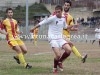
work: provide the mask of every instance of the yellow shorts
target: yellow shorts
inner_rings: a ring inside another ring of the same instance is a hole
[[[23,41],[20,39],[16,40],[10,40],[8,43],[9,46],[11,47],[24,45]]]

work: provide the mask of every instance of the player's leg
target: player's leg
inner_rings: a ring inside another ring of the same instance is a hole
[[[14,50],[17,52],[17,55],[20,62],[21,63],[25,66],[26,66],[26,61],[25,63],[24,57],[22,51],[19,46],[14,46],[13,49]]]
[[[21,49],[24,55],[25,54],[27,53],[27,49],[25,44],[21,45],[20,46]]]
[[[100,45],[100,38],[99,40],[99,47]]]
[[[92,43],[93,44],[96,40],[93,40]]]
[[[86,60],[87,56],[87,55],[86,53],[83,57],[78,50],[70,40],[65,40],[68,42],[72,49],[72,51],[78,58],[82,59],[83,64]]]
[[[70,55],[71,51],[70,47],[69,49],[70,45],[67,49],[69,50],[65,50],[65,46],[66,44],[69,45],[64,39],[61,39],[59,42],[61,43],[59,44],[61,48],[63,48],[65,51],[61,56],[58,63],[58,68],[59,66],[60,71],[63,71],[63,67],[62,62]]]
[[[59,46],[56,40],[52,40],[51,39],[50,44],[55,54],[54,62],[53,73],[57,73],[58,70],[57,69],[58,62],[61,55],[60,53]]]
[[[16,40],[21,49],[24,55],[25,54],[27,53],[27,49],[25,44],[24,43],[21,39],[17,40]]]
[[[21,39],[19,39],[15,41],[17,42],[17,43],[21,49],[21,50],[23,54],[23,55],[27,53],[27,49],[25,45]],[[14,58],[19,65],[20,63],[18,56],[17,54],[15,57],[14,55]]]
[[[66,40],[71,47],[72,49],[72,51],[77,57],[82,58],[82,56],[79,52],[78,50],[69,39],[66,39]]]
[[[17,53],[19,55],[17,55],[20,62],[24,67],[28,69],[32,67],[31,65],[30,67],[30,65],[26,63],[23,53],[20,47],[21,46],[14,46],[13,48]]]
[[[16,40],[12,40],[11,42],[10,40],[8,44],[11,46],[14,51],[16,51],[17,55],[17,59],[19,59],[15,61],[19,61],[25,68],[29,68],[29,66],[26,62],[24,58],[23,53],[21,49]]]
[[[58,70],[57,69],[58,64],[59,60],[59,59],[61,56],[61,54],[59,48],[53,47],[52,48],[55,54],[54,63],[53,73],[57,73]]]

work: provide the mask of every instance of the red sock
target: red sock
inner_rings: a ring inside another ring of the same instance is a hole
[[[63,62],[70,54],[71,53],[64,52],[60,59],[59,58],[59,62]]]
[[[58,62],[58,60],[54,58],[54,68],[57,68]]]

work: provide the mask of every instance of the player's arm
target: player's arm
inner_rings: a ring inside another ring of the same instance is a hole
[[[64,21],[64,27],[63,28],[67,30],[70,30],[73,26],[74,25],[69,25],[65,22],[67,21]]]
[[[31,29],[30,32],[34,32],[35,29],[40,27],[40,25],[38,23],[36,26],[33,26],[35,27]]]
[[[77,28],[77,25],[70,25],[72,26],[68,26],[67,29],[69,30],[74,30],[72,31],[77,30],[73,27],[76,26]],[[73,28],[74,28],[75,29],[73,29]]]
[[[6,35],[7,35],[7,32],[6,32],[2,30],[1,29],[0,27],[0,33]]]
[[[73,21],[69,24],[74,26],[69,30],[72,31],[77,31],[79,26],[79,23],[75,24],[74,23]]]
[[[32,32],[37,28],[38,28],[42,25],[46,25],[44,24],[49,25],[49,23],[50,23],[54,20],[54,16],[51,16],[53,17],[49,17],[48,19],[45,19],[33,27],[30,31],[31,32]]]
[[[4,24],[2,23],[0,23],[0,33],[6,35],[8,34],[5,30]]]
[[[69,30],[72,31],[77,31],[78,30],[78,26],[80,25],[73,25],[73,27]]]
[[[17,34],[21,34],[24,33],[20,31],[18,27],[17,27],[16,32]]]
[[[16,27],[16,32],[17,34],[21,34],[24,33],[20,31],[18,26],[18,22],[15,20],[16,25],[15,29]]]
[[[17,34],[22,34],[24,32],[18,31],[17,32],[16,30]]]

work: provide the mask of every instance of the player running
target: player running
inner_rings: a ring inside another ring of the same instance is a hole
[[[20,34],[20,32],[18,30],[17,22],[14,18],[13,20],[13,12],[12,8],[7,8],[6,11],[7,18],[2,22],[3,30],[4,28],[7,33],[6,38],[9,46],[15,51],[16,51],[17,55],[13,57],[15,58],[14,59],[18,62],[16,63],[21,64],[27,69],[29,69],[33,67],[27,63],[26,62],[24,58],[24,54],[28,53],[27,52],[27,49],[25,45],[21,39],[19,38],[18,34]]]
[[[99,40],[99,47],[100,45],[100,28],[99,27],[95,29],[95,40],[92,41],[92,45],[96,40]]]

